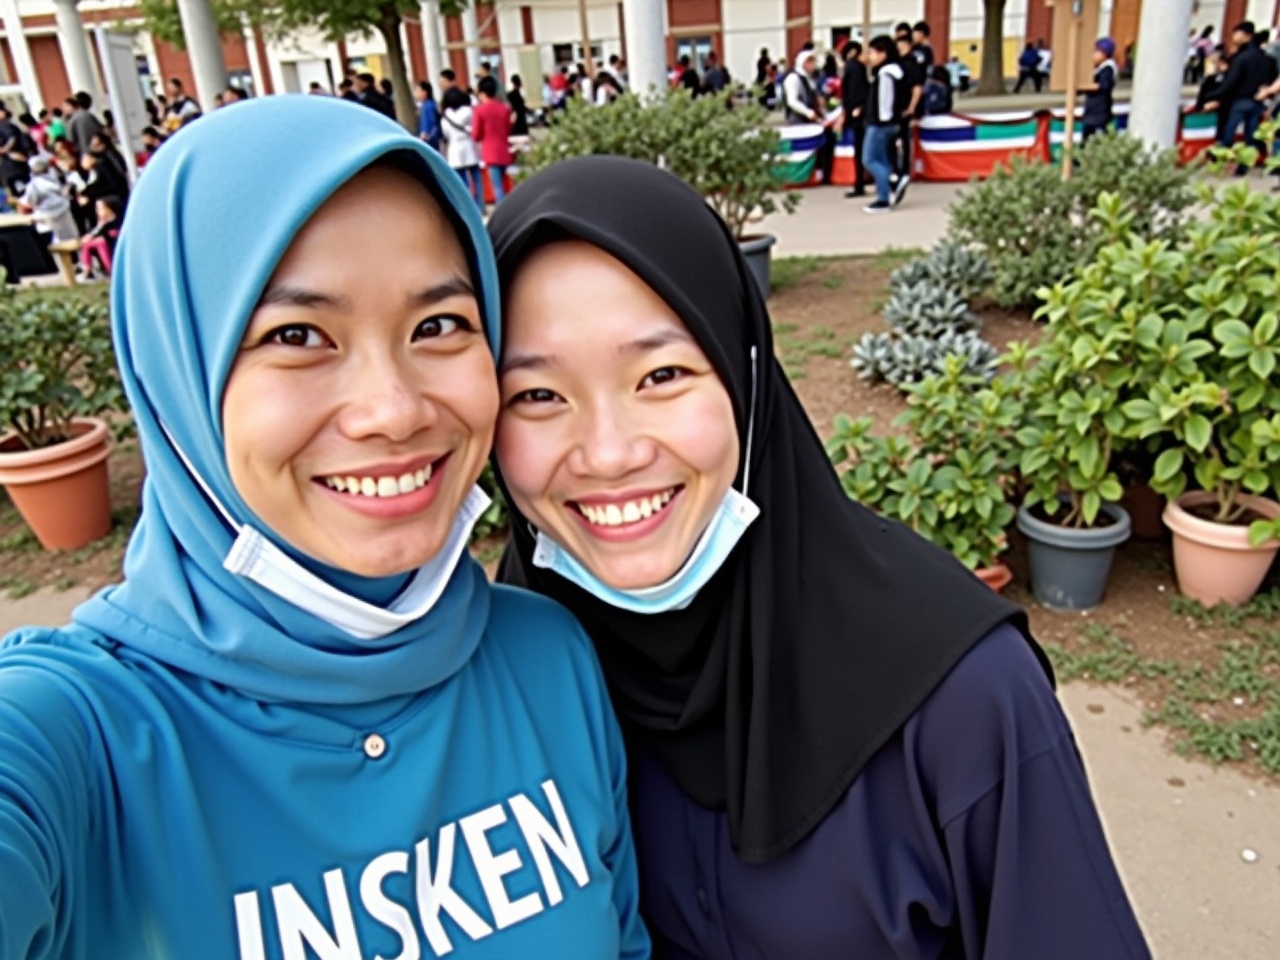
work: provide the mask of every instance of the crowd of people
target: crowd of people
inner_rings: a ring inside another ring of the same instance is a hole
[[[1269,31],[1257,29],[1252,21],[1243,21],[1233,28],[1229,44],[1213,45],[1211,27],[1191,39],[1185,79],[1200,82],[1195,103],[1185,108],[1187,112],[1213,113],[1216,119],[1216,140],[1221,147],[1231,147],[1240,134],[1246,142],[1261,150],[1264,145],[1255,138],[1259,125],[1266,118],[1280,116],[1280,38],[1273,42]],[[1242,165],[1236,172],[1242,175],[1248,171]]]

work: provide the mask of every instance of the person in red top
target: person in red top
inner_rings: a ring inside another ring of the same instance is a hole
[[[480,103],[473,111],[472,136],[480,147],[481,159],[488,172],[495,204],[500,204],[505,195],[504,182],[507,167],[511,165],[514,160],[509,141],[512,125],[512,113],[509,105],[497,99],[497,80],[492,76],[483,76],[477,86]]]

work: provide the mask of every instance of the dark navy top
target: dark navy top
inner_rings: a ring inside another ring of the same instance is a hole
[[[976,645],[864,769],[843,800],[805,840],[774,862],[746,865],[731,850],[726,813],[701,808],[683,794],[652,757],[632,754],[633,820],[640,859],[642,906],[655,942],[655,960],[951,960],[1104,960],[1151,957],[1112,860],[1068,723],[1032,651],[1013,627],[1002,625]]]

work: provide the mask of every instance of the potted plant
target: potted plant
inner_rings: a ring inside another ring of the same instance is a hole
[[[73,549],[106,535],[112,525],[107,469],[108,427],[97,415],[125,407],[112,351],[107,306],[100,296],[35,296],[6,290],[0,294],[0,356],[6,357],[0,372],[0,442],[0,482],[45,549]]]
[[[842,483],[848,495],[882,514],[901,521],[950,552],[995,590],[1003,589],[1013,577],[1000,558],[1007,547],[1007,531],[1015,515],[1008,499],[1013,460],[1013,434],[1021,417],[1021,404],[1009,378],[998,379],[988,386],[983,378],[968,372],[961,357],[947,357],[943,372],[910,388],[909,408],[897,422],[911,430],[911,435],[882,437],[871,434],[871,420],[839,417],[827,448],[834,462],[843,466]]]
[[[1117,437],[1123,437],[1124,417],[1116,407],[1117,393],[1110,377],[1105,347],[1101,342],[1083,344],[1051,321],[1049,335],[1031,353],[1033,363],[1021,378],[1028,412],[1027,421],[1015,434],[1022,451],[1018,465],[1027,491],[1017,515],[1017,527],[1028,539],[1032,591],[1038,602],[1053,609],[1082,610],[1093,608],[1102,600],[1115,548],[1130,537],[1130,516],[1117,504],[1124,492],[1111,462]]]
[[[679,88],[655,99],[626,94],[605,108],[572,107],[555,120],[548,134],[522,157],[521,170],[529,174],[567,157],[598,154],[620,155],[659,164],[686,181],[706,199],[733,231],[766,298],[770,291],[770,252],[776,238],[766,234],[752,235],[747,232],[752,219],[780,210],[794,211],[800,195],[785,190],[782,143],[777,130],[768,124],[768,114],[756,103],[730,103],[728,95],[693,97]]]
[[[1186,264],[1186,280],[1174,299],[1177,309],[1152,323],[1142,367],[1150,385],[1146,394],[1123,405],[1135,437],[1163,439],[1167,448],[1155,459],[1151,486],[1170,500],[1163,517],[1174,535],[1174,565],[1180,591],[1206,605],[1246,602],[1257,590],[1280,544],[1280,505],[1271,497],[1280,485],[1280,324],[1275,307],[1280,296],[1280,201],[1237,184],[1217,192],[1204,220],[1194,225],[1179,252]],[[1195,362],[1169,362],[1171,358],[1193,357]],[[1187,493],[1190,479],[1198,488]]]
[[[1036,315],[1048,321],[1048,334],[1069,343],[1075,359],[1082,364],[1114,394],[1117,406],[1146,396],[1154,374],[1150,364],[1175,364],[1191,372],[1208,348],[1203,344],[1178,345],[1160,342],[1164,324],[1182,309],[1181,295],[1188,282],[1186,259],[1168,239],[1151,239],[1135,226],[1134,203],[1105,192],[1089,215],[1093,230],[1107,240],[1090,263],[1077,269],[1070,279],[1038,292],[1043,304]],[[1148,485],[1154,462],[1167,444],[1160,436],[1133,437],[1120,415],[1111,414],[1111,437],[1116,471],[1123,481],[1122,505],[1130,515],[1133,536],[1153,540],[1163,536],[1163,498]]]

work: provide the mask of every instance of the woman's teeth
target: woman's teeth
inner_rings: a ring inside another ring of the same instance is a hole
[[[578,505],[579,510],[592,525],[612,527],[635,523],[648,518],[662,509],[672,499],[678,488],[672,488],[664,492],[650,497],[618,504],[609,504],[604,506]]]
[[[377,477],[336,476],[324,478],[325,484],[332,489],[341,492],[369,497],[389,498],[414,492],[427,484],[432,476],[432,464],[422,469],[395,477],[387,476]]]

